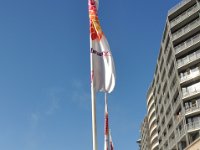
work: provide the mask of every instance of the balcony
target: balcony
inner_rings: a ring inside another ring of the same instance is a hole
[[[154,142],[157,137],[158,139],[158,133],[155,133],[151,138],[150,142],[153,143],[153,140]]]
[[[200,112],[200,106],[198,104],[194,104],[192,107],[185,109],[185,113],[186,111],[185,115],[187,115],[187,116],[191,114],[196,114]]]
[[[152,150],[158,149],[156,148],[159,146],[159,142],[157,142],[152,145]]]
[[[175,50],[176,55],[178,55],[179,54],[187,49],[189,49],[194,45],[198,43],[200,44],[200,34],[197,34],[197,35],[180,44],[178,45],[174,48]]]
[[[190,91],[184,92],[183,93],[183,98],[181,99],[186,100],[190,98],[195,98],[195,97],[200,95],[200,88],[194,88],[193,91],[188,92]]]
[[[168,12],[169,15],[173,13],[186,4],[192,0],[184,0],[182,1],[170,9]]]
[[[183,68],[183,70],[185,65],[188,69],[190,63],[191,64],[193,65],[192,62],[197,62],[200,58],[200,50],[196,51],[196,52],[189,55],[188,56],[178,60],[177,62],[177,66],[179,70]]]
[[[189,83],[190,80],[191,82],[193,78],[193,80],[200,77],[200,70],[198,69],[199,70],[194,73],[190,73],[189,75],[184,76],[180,78],[181,80],[180,84],[183,85]]]
[[[195,121],[197,122],[192,122],[187,124],[187,131],[189,132],[193,132],[197,130],[200,130],[200,121]]]
[[[149,111],[154,104],[154,100],[153,99],[147,107],[148,107],[148,113]]]
[[[154,131],[157,129],[157,124],[155,124],[151,127],[150,128],[150,136],[153,132]]]
[[[155,120],[156,120],[156,116],[155,116],[149,121],[149,125],[150,127]]]
[[[200,19],[199,18],[194,21],[190,23],[184,27],[177,31],[173,34],[173,40],[176,40],[184,35],[185,35],[196,28],[200,26]]]
[[[169,23],[171,23],[171,27],[173,27],[184,20],[192,15],[198,11],[200,9],[196,6],[198,5],[195,5],[189,9],[174,19]]]
[[[151,110],[148,114],[148,120],[149,122],[154,115],[155,117],[155,108],[154,106],[152,110],[151,108]]]

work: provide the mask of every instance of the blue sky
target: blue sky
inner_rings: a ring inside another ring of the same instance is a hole
[[[7,150],[87,150],[92,149],[91,116],[90,79],[89,44],[89,26],[87,5],[87,1],[61,0],[1,0],[0,3],[0,107],[0,149]],[[117,77],[115,90],[109,96],[109,114],[115,150],[137,150],[137,145],[135,141],[139,138],[139,128],[146,111],[146,93],[152,79],[165,22],[168,9],[175,5],[180,0],[172,0],[168,1],[164,0],[145,1],[121,0],[100,0],[99,17],[102,28],[110,44],[115,62]],[[98,92],[97,99],[98,150],[103,150],[103,137],[104,105],[103,94]]]

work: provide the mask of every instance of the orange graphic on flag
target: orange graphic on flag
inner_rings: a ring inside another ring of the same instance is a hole
[[[90,31],[91,39],[93,40],[97,40],[95,39],[100,40],[101,40],[102,36],[103,36],[103,32],[101,28],[97,13],[97,8],[95,4],[95,1],[93,0],[89,0],[89,10],[90,26]]]

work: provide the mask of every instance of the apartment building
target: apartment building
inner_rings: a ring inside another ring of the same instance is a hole
[[[138,143],[141,150],[149,150],[150,148],[150,140],[149,129],[149,125],[147,115],[144,119],[143,123],[141,124],[141,128],[140,133],[141,137],[140,138],[137,142]]]
[[[156,114],[155,103],[154,97],[153,94],[152,88],[150,88],[147,94],[147,116],[149,124],[147,125],[149,125],[149,129],[150,147],[151,150],[158,150],[159,143],[158,140],[157,122]]]
[[[152,143],[159,143],[156,148],[160,150],[182,150],[191,145],[194,141],[200,137],[200,0],[184,0],[169,10],[167,17],[160,48],[153,80],[147,95],[147,116],[149,123],[149,127],[150,141],[151,149],[144,149],[147,150],[153,150]],[[157,138],[153,139],[153,134]],[[152,119],[157,121],[155,123]],[[154,125],[150,123],[154,122]],[[155,125],[155,129],[152,127]]]

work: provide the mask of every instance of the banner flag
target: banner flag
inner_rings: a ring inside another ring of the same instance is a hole
[[[111,134],[111,130],[109,133],[110,137],[110,150],[114,150],[114,147]]]
[[[98,17],[98,12],[97,14],[99,2],[98,0],[88,0],[89,13],[90,25],[90,49],[91,69],[91,81],[93,88],[95,92],[100,91],[106,92],[108,93],[112,92],[115,86],[115,68],[114,63],[108,42],[101,28],[100,23]]]

